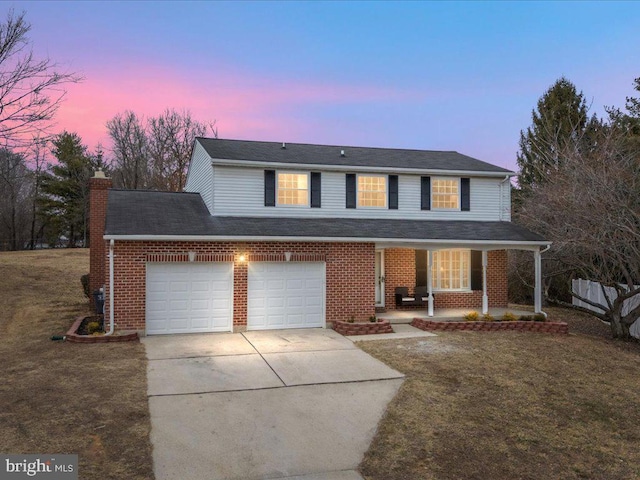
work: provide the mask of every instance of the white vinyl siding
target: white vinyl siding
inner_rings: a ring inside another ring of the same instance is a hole
[[[210,213],[213,213],[213,169],[210,158],[200,143],[196,141],[192,156],[187,179],[184,190],[186,192],[195,192],[200,194]]]
[[[345,204],[346,192],[345,172],[322,171],[322,189],[321,194],[322,208],[306,208],[276,209],[264,206],[264,169],[249,167],[235,167],[214,165],[214,183],[213,194],[214,214],[224,216],[307,217],[376,218],[499,221],[500,217],[500,183],[503,178],[495,178],[473,177],[471,184],[471,211],[430,210],[424,211],[420,209],[420,175],[399,175],[398,210],[371,208],[347,209]]]

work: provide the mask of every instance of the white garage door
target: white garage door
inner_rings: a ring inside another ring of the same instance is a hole
[[[321,262],[250,262],[248,272],[248,328],[253,330],[268,329],[325,327],[325,264]]]
[[[232,301],[233,270],[231,261],[219,263],[147,263],[146,298],[146,334],[156,334],[208,332],[231,331],[233,306]]]

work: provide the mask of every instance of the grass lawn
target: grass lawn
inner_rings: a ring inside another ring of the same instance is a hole
[[[74,453],[79,455],[79,479],[153,479],[149,432],[150,426],[146,389],[146,360],[143,346],[139,343],[85,345],[50,341],[51,334],[65,334],[76,316],[88,312],[88,305],[80,284],[80,276],[89,270],[89,249],[62,249],[31,252],[0,252],[0,415],[0,453]]]
[[[532,479],[639,479],[640,473],[640,344],[609,341],[607,327],[583,315],[559,309],[549,309],[551,319],[569,321],[571,330],[579,333],[566,336],[516,332],[442,332],[436,337],[396,341],[362,342],[358,346],[408,376],[380,424],[378,432],[361,465],[361,471],[367,479],[393,480],[398,479]]]

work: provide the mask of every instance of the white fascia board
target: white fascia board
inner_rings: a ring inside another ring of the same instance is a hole
[[[212,159],[212,165],[229,166],[240,166],[256,168],[289,169],[301,169],[305,170],[316,169],[326,171],[367,172],[379,172],[395,174],[395,173],[421,175],[461,176],[476,177],[491,177],[502,178],[507,177],[518,175],[513,171],[505,172],[475,171],[457,170],[427,169],[420,169],[389,167],[363,166],[336,165],[320,164],[290,163],[262,161],[220,159]]]
[[[243,236],[181,235],[104,235],[104,240],[125,241],[186,241],[221,242],[225,241],[232,242],[312,242],[369,243],[376,243],[377,248],[400,248],[404,246],[411,248],[422,245],[444,248],[451,248],[455,246],[459,248],[472,247],[478,249],[512,248],[519,249],[526,247],[535,250],[542,246],[548,246],[552,242],[542,241],[498,241],[476,240],[448,240],[426,239],[400,239],[357,237],[313,237],[291,236]]]

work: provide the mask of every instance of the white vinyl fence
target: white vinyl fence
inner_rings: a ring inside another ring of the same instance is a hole
[[[604,295],[603,290],[598,282],[581,279],[574,279],[572,282],[572,292],[589,300],[603,305],[607,305],[607,301]],[[625,315],[640,304],[640,293],[623,302],[622,314]],[[588,304],[574,297],[572,300],[573,305],[580,306],[596,312],[603,312],[602,309]],[[640,338],[640,318],[631,326],[631,333],[635,338]],[[611,302],[617,297],[617,293],[613,287],[604,287],[607,296]]]

